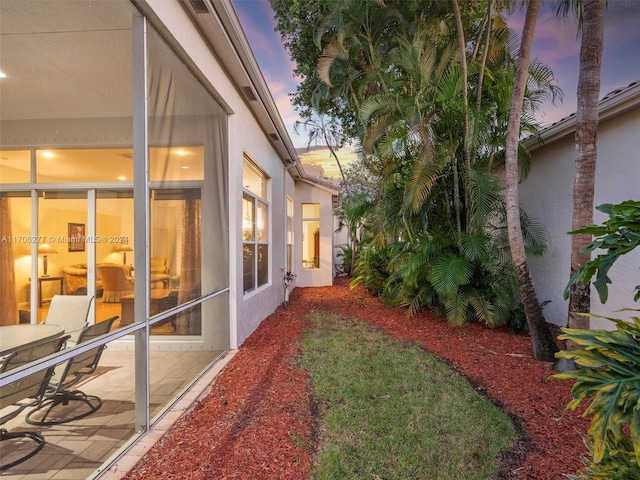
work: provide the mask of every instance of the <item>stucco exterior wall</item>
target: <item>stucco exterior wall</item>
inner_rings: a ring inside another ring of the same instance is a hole
[[[541,221],[549,233],[551,243],[545,256],[529,258],[529,265],[540,301],[551,300],[544,310],[547,321],[559,325],[567,325],[568,302],[563,299],[562,295],[570,275],[570,259],[571,237],[566,233],[571,230],[572,202],[575,151],[573,132],[560,140],[535,148],[532,153],[532,167],[528,178],[520,185],[520,202],[529,215]],[[640,199],[638,187],[640,183],[640,109],[635,108],[600,124],[594,205]],[[628,319],[629,314],[615,310],[631,307],[639,308],[633,301],[633,288],[640,283],[640,252],[634,252],[619,260],[610,272],[612,283],[609,288],[609,298],[606,304],[601,303],[593,286],[591,295],[592,313]],[[613,324],[606,320],[591,318],[591,328],[613,328]],[[596,210],[593,221],[600,224],[608,217]]]
[[[327,286],[333,283],[334,220],[332,204],[332,192],[312,185],[306,182],[297,182],[294,204],[294,232],[295,237],[294,252],[294,270],[297,276],[295,286]],[[301,222],[302,214],[302,203],[320,203],[320,268],[302,268],[302,226]]]
[[[233,272],[231,283],[231,296],[235,301],[237,318],[236,323],[236,339],[232,338],[232,345],[239,346],[257,327],[262,320],[276,309],[284,300],[280,269],[286,266],[286,196],[294,197],[292,180],[274,151],[270,150],[267,137],[258,135],[259,130],[257,126],[251,126],[252,122],[251,118],[243,118],[243,128],[236,131],[236,150],[239,154],[230,161],[233,170],[230,181],[235,187],[231,197],[233,206],[231,214],[235,221],[230,222],[231,233],[230,260]],[[269,233],[269,279],[268,283],[244,295],[243,289],[242,236],[242,175],[243,151],[268,175]]]

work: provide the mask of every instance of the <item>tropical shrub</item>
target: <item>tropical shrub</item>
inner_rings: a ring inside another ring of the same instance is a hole
[[[369,292],[375,295],[381,295],[385,287],[385,283],[387,276],[386,268],[388,261],[388,252],[386,247],[379,248],[371,244],[361,246],[359,254],[355,263],[355,275],[351,283],[352,286],[360,284],[366,287]]]
[[[576,478],[603,479],[625,479],[640,478],[640,317],[633,316],[631,321],[605,317],[615,323],[616,331],[565,329],[559,339],[572,341],[580,349],[555,353],[558,358],[573,359],[580,369],[551,376],[559,380],[575,379],[572,389],[572,400],[566,408],[574,411],[583,401],[589,403],[584,415],[592,415],[587,441],[592,457],[585,461],[585,467]],[[586,264],[571,278],[565,296],[571,284],[579,282],[586,284],[595,276],[594,285],[602,302],[606,303],[608,296],[608,285],[612,282],[607,273],[619,257],[635,249],[640,242],[640,202],[629,200],[616,205],[606,204],[596,208],[610,216],[602,225],[594,225],[577,230],[569,234],[590,234],[596,237],[585,250],[591,252],[599,249],[604,250]],[[640,286],[636,286],[634,301],[640,299]],[[640,311],[634,308],[625,311]]]
[[[454,232],[415,236],[409,241],[398,241],[387,244],[388,261],[385,266],[379,263],[375,266],[376,282],[385,284],[380,294],[385,303],[406,307],[410,316],[425,307],[439,314],[446,315],[450,322],[457,325],[467,322],[481,322],[491,327],[506,326],[513,331],[524,331],[526,323],[520,301],[520,293],[511,262],[504,220],[499,213],[502,209],[497,206],[490,222],[486,222],[483,234],[458,234]],[[523,214],[522,219],[529,253],[538,254],[544,251],[546,239],[541,229]],[[364,256],[359,258],[357,271],[363,275],[355,279],[353,283],[364,283],[364,279],[371,280],[372,269],[368,262],[371,257]],[[382,259],[375,256],[377,263]]]
[[[500,243],[505,239],[483,235],[453,234],[428,236],[408,242],[386,243],[382,250],[371,245],[363,246],[356,262],[356,275],[351,284],[362,284],[372,292],[379,295],[386,304],[406,307],[410,316],[426,307],[437,314],[446,315],[450,323],[458,325],[467,322],[481,322],[491,327],[506,326],[513,331],[524,331],[526,324],[520,301],[519,290],[506,245]],[[538,239],[532,244],[531,251],[542,249],[541,240],[528,232],[528,237]]]
[[[638,472],[640,463],[640,417],[637,412],[640,401],[640,317],[633,317],[631,322],[603,316],[616,324],[616,331],[597,330],[563,329],[563,334],[558,337],[563,340],[570,340],[582,348],[575,350],[567,350],[556,353],[556,357],[574,360],[581,369],[556,374],[551,377],[561,380],[575,380],[572,390],[572,399],[566,408],[575,411],[583,401],[588,403],[584,416],[591,415],[591,422],[588,430],[593,446],[592,460],[587,466],[587,470],[607,472],[612,465],[632,471]],[[585,478],[640,478],[636,476],[607,477],[599,476],[589,476]]]
[[[635,456],[633,452],[633,445],[631,441],[628,437],[624,437],[621,442],[616,445],[614,449],[605,451],[603,458],[599,463],[590,462],[589,459],[583,459],[585,466],[582,470],[578,471],[576,475],[567,475],[568,478],[576,480],[627,480],[640,478],[640,466],[635,460]],[[585,443],[590,454],[593,455],[593,444],[588,438]]]
[[[609,270],[618,258],[636,248],[640,243],[640,201],[627,200],[619,204],[604,204],[595,208],[609,215],[609,219],[601,225],[593,225],[574,231],[569,234],[588,234],[596,237],[584,251],[591,252],[600,249],[605,250],[588,262],[572,277],[565,291],[565,297],[567,297],[569,287],[574,283],[581,282],[587,285],[595,275],[596,279],[593,282],[602,303],[606,303],[608,296],[608,284],[612,283],[608,275]],[[640,284],[635,289],[634,301],[640,300]]]

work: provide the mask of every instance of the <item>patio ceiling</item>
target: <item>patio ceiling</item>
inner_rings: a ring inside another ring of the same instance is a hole
[[[131,92],[131,8],[113,9],[113,2],[82,2],[71,0],[58,0],[46,3],[20,0],[3,0],[0,4],[0,69],[7,77],[0,80],[0,102],[3,120],[16,120],[64,118],[113,117],[131,116],[131,96],[121,92]],[[109,30],[104,30],[104,25],[111,25]],[[129,2],[120,0],[126,7]]]
[[[131,36],[133,7],[128,0],[97,1],[57,0],[42,1],[2,0],[0,4],[0,69],[7,77],[0,79],[0,105],[3,121],[30,122],[35,119],[132,118],[131,78],[132,74]],[[229,2],[215,3],[215,14],[213,4],[207,2],[209,13],[194,13],[190,1],[182,3],[201,27],[227,70],[285,164],[295,163],[300,166],[299,173],[304,174],[288,135],[242,31],[238,20]],[[182,105],[176,114],[189,115],[198,114],[199,104]],[[2,138],[3,147],[11,146],[12,142]],[[144,1],[139,6],[144,10],[150,9]],[[122,3],[122,8],[114,8],[114,2]]]

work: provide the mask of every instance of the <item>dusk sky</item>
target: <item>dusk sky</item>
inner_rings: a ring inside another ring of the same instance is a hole
[[[248,39],[285,124],[296,147],[305,147],[307,142],[303,131],[301,135],[294,134],[293,125],[298,118],[287,94],[293,93],[299,80],[293,76],[293,64],[281,43],[279,33],[275,31],[275,20],[268,0],[232,0]],[[551,68],[564,95],[564,102],[556,106],[550,105],[544,107],[545,114],[539,118],[543,124],[550,124],[575,112],[577,83],[579,68],[580,41],[576,34],[576,23],[558,19],[550,8],[543,8],[537,21],[533,55]],[[601,97],[610,92],[640,79],[640,0],[610,0],[605,23],[605,36],[601,83]],[[509,26],[520,36],[524,13],[515,13],[509,17]]]

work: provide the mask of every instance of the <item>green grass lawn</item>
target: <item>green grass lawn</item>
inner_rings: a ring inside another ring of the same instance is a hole
[[[319,428],[318,451],[312,474],[313,479],[351,480],[358,479],[411,479],[495,479],[497,469],[497,454],[508,449],[517,436],[508,416],[499,410],[488,400],[475,392],[467,380],[417,346],[399,341],[370,327],[362,321],[320,314],[311,314],[312,325],[303,338],[301,365],[310,372],[321,415]]]

